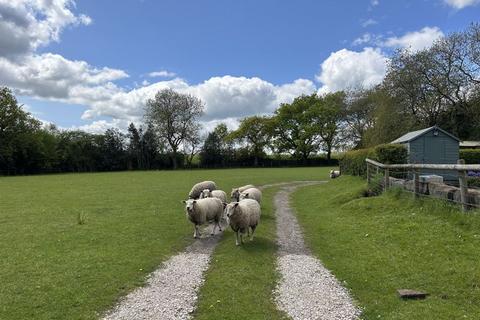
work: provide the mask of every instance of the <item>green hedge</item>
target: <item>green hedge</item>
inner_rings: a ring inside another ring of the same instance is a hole
[[[466,164],[480,164],[480,149],[461,149],[460,152],[459,158],[462,159],[464,159]]]
[[[366,158],[369,158],[385,164],[398,164],[407,162],[407,150],[403,145],[395,144],[382,144],[384,145],[379,145],[373,148],[365,149],[353,150],[345,153],[339,160],[342,173],[358,176],[366,176]]]

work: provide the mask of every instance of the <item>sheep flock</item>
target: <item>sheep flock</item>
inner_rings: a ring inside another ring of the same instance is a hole
[[[261,191],[253,185],[248,185],[232,189],[231,196],[231,202],[227,204],[227,194],[222,190],[217,189],[217,185],[212,181],[203,181],[194,185],[188,195],[188,199],[183,201],[185,205],[185,213],[187,218],[194,226],[194,238],[200,238],[199,226],[209,223],[214,223],[211,235],[214,235],[217,227],[222,232],[222,222],[225,221],[236,234],[236,245],[243,244],[243,237],[246,233],[253,242],[253,235],[259,223],[261,214],[261,209],[260,205],[262,197]]]

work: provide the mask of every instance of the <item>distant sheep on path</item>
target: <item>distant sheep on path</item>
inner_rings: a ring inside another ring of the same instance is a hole
[[[241,201],[245,199],[251,199],[256,200],[260,205],[262,198],[262,193],[259,189],[255,188],[250,188],[245,190],[240,194],[239,199]]]
[[[330,178],[333,179],[334,179],[340,176],[341,174],[339,170],[331,170],[330,173]]]
[[[217,198],[221,200],[222,202],[226,202],[227,201],[227,197],[226,193],[222,190],[215,190],[211,191],[208,189],[204,189],[206,190],[203,190],[200,196],[200,199],[214,197],[212,198]]]
[[[255,186],[250,184],[241,187],[235,188],[232,189],[231,194],[231,199],[238,202],[239,201],[240,193],[250,188],[255,188]]]
[[[215,182],[211,181],[205,181],[198,183],[193,186],[188,196],[190,200],[191,199],[198,199],[203,190],[207,189],[211,191],[216,190],[217,188]]]

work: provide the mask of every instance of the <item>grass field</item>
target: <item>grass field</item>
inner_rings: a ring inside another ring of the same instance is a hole
[[[393,191],[380,197],[362,198],[361,194],[365,184],[361,179],[345,176],[324,185],[305,188],[295,193],[294,203],[308,243],[314,252],[333,273],[349,287],[355,298],[364,309],[364,319],[480,319],[480,218],[477,213],[463,214],[456,208],[437,200],[428,199],[413,201],[411,195]],[[402,288],[426,290],[430,295],[425,301],[401,301],[396,294],[396,290]]]
[[[328,176],[328,168],[287,168],[283,169],[250,169],[134,172],[54,175],[22,177],[0,177],[0,184],[0,301],[0,319],[94,319],[114,304],[118,298],[143,282],[146,276],[171,254],[181,250],[192,241],[192,226],[185,218],[180,200],[184,199],[195,182],[211,179],[228,192],[231,187],[251,183],[258,185],[282,181],[324,179]],[[216,287],[212,280],[219,269],[238,265],[231,255],[240,252],[247,260],[243,261],[244,265],[254,265],[253,255],[257,252],[270,264],[262,271],[268,276],[255,287],[265,293],[274,284],[270,283],[276,276],[271,268],[273,259],[273,220],[265,218],[265,226],[258,229],[259,237],[255,243],[258,247],[249,244],[241,249],[235,248],[230,230],[221,242],[211,270],[208,275],[207,287]],[[206,303],[201,305],[198,316],[205,319],[207,304],[214,299],[205,288],[202,293]],[[246,303],[246,287],[239,289],[239,303]],[[267,200],[265,210],[272,210]],[[245,275],[239,274],[237,279],[242,280]],[[258,299],[268,304],[266,298]]]

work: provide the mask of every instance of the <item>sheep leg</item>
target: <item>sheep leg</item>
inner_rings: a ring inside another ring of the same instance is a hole
[[[219,223],[215,222],[213,228],[213,229],[211,233],[212,237],[215,233],[215,231],[218,224]]]
[[[241,244],[245,243],[243,241],[243,233],[240,233],[240,240]]]
[[[239,244],[239,233],[240,232],[236,231],[236,243],[237,247]]]
[[[252,227],[252,233],[251,234],[250,241],[253,241],[254,237],[254,233],[256,228],[256,226],[252,226],[251,229]]]
[[[200,235],[200,233],[198,229],[198,225],[195,225],[194,228],[194,238],[198,238]]]
[[[222,230],[221,225],[221,221],[220,220],[216,222],[218,226],[220,233]]]

